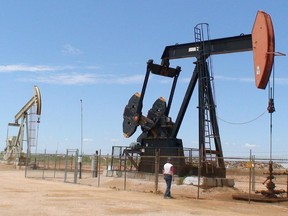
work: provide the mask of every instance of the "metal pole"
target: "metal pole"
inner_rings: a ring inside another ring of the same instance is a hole
[[[74,166],[74,184],[78,183],[77,182],[78,170],[78,148],[76,151],[74,161],[75,159]]]
[[[57,166],[56,168],[57,164],[57,160],[58,156],[57,157],[58,153],[56,149],[56,152],[54,160],[54,179],[56,176],[56,172]]]
[[[252,191],[255,192],[255,181],[256,183],[255,176],[255,155],[253,155],[252,158],[252,165],[253,163],[252,170]]]
[[[46,150],[45,148],[43,159],[44,160],[43,163],[43,169],[42,174],[42,178],[43,180],[45,175],[44,174],[46,167]]]
[[[26,128],[27,144],[27,152],[25,162],[25,177],[27,177],[28,162],[28,158],[30,158],[30,140],[28,128],[28,117],[26,112],[25,116],[26,120]],[[23,149],[21,149],[19,154],[18,165],[21,164],[21,150]],[[21,128],[20,130],[22,130],[22,125]],[[21,142],[23,142],[22,140]],[[21,165],[20,166],[21,168]]]
[[[124,170],[124,190],[126,190],[127,176],[126,170],[127,168],[127,156],[125,152],[125,157]]]
[[[109,160],[108,162],[109,158],[109,154],[107,154],[106,157],[106,177],[108,177],[109,165]],[[111,166],[110,171],[112,168],[112,156],[111,159]],[[113,154],[112,153],[112,155],[113,155]],[[113,176],[113,173],[112,174]]]
[[[66,150],[65,161],[65,171],[64,178],[64,182],[66,182],[67,178],[67,172],[68,160],[67,162],[68,158],[68,149]]]
[[[198,169],[198,182],[197,195],[196,199],[199,199],[200,197],[200,185],[201,171],[202,165],[201,160],[202,162],[202,157],[201,150],[202,152],[202,147],[200,146],[199,150]]]
[[[82,176],[82,158],[83,150],[82,152],[83,146],[83,112],[82,99],[80,99],[81,107],[81,144],[80,155],[79,170],[79,177],[81,180]]]
[[[101,172],[100,174],[101,170],[101,148],[99,151],[98,159],[97,159],[99,164],[98,167],[98,188],[100,185],[100,178],[101,174],[100,176]]]
[[[272,113],[270,113],[270,161],[272,161]]]
[[[251,195],[251,170],[252,166],[251,168],[252,160],[252,151],[250,148],[250,159],[249,163],[250,161],[249,168],[249,195],[248,200],[250,205]]]
[[[98,158],[99,160],[98,155],[98,150],[94,153],[96,153],[94,159],[95,159],[94,162],[95,163],[94,166],[94,173],[93,177],[98,177],[98,165],[99,161]]]
[[[159,169],[159,161],[160,163],[159,154],[160,149],[155,149],[155,194],[157,194],[158,189],[158,185]]]
[[[287,190],[286,188],[287,197],[288,199],[288,174],[286,174],[287,176]]]

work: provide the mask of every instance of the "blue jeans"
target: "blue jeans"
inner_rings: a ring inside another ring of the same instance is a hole
[[[171,190],[170,192],[172,181],[172,176],[170,175],[164,175],[164,178],[166,182],[166,190],[164,194],[164,197],[171,197]]]

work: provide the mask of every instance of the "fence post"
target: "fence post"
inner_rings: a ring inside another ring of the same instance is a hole
[[[95,175],[94,177],[98,177],[99,174],[100,176],[100,173],[98,173],[98,165],[99,167],[98,163],[99,165],[98,151],[96,151],[95,160],[96,164],[95,165],[95,172],[96,170]]]
[[[65,171],[64,178],[64,182],[66,182],[67,178],[67,170],[68,160],[67,162],[68,158],[68,149],[66,150],[65,161]]]
[[[253,155],[252,160],[252,165],[253,163],[252,170],[252,191],[255,192],[255,181],[256,183],[255,176],[255,155]]]
[[[159,160],[160,162],[159,157],[159,153],[160,149],[155,149],[155,194],[157,194],[158,189],[158,185],[159,169]]]
[[[251,188],[252,174],[252,151],[250,148],[250,155],[249,159],[250,157],[249,162],[250,162],[249,167],[249,197],[248,200],[250,205],[251,195]]]
[[[46,149],[45,149],[43,158],[44,162],[43,160],[43,167],[42,178],[43,180],[45,175],[44,175],[46,164]]]
[[[75,158],[74,161],[75,159],[74,166],[74,183],[76,184],[77,183],[78,169],[78,154],[79,150],[77,149],[75,154]],[[82,155],[80,156],[82,157]],[[80,159],[82,160],[82,158]]]
[[[57,166],[56,168],[57,164],[57,157],[58,159],[57,153],[57,149],[55,154],[54,161],[54,179],[56,176],[56,172]]]
[[[25,179],[27,176],[28,166],[28,162],[29,148],[27,144],[27,150],[25,162]],[[20,165],[20,169],[21,167],[21,161],[20,163],[18,162]],[[19,160],[20,162],[20,159]]]
[[[286,174],[287,178],[286,176],[287,180],[287,185],[286,183],[287,187],[286,185],[287,189],[286,187],[287,199],[288,197],[288,174]]]
[[[199,148],[199,157],[198,161],[199,159],[198,164],[198,184],[197,191],[197,195],[196,199],[199,199],[200,197],[200,180],[201,176],[202,162],[202,148],[203,147]]]
[[[92,178],[96,178],[98,175],[98,152],[96,149],[95,153],[91,158],[91,164]]]
[[[98,188],[100,185],[100,178],[101,174],[100,176],[101,166],[101,148],[99,151],[98,160],[97,158],[98,162],[99,165],[98,166]]]
[[[124,169],[124,190],[126,190],[127,177],[126,173],[127,165],[127,156],[125,152],[125,156]]]

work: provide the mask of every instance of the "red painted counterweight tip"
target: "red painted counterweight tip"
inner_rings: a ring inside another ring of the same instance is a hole
[[[262,11],[258,11],[254,24],[252,31],[253,54],[254,58],[254,65],[255,83],[257,88],[264,89],[266,88],[271,72],[274,61],[275,44],[273,24],[269,14]]]

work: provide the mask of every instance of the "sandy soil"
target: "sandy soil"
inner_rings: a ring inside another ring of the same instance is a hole
[[[159,182],[158,194],[153,193],[155,188],[154,182],[142,180],[128,179],[126,190],[123,190],[123,178],[109,177],[101,176],[101,182],[100,187],[97,187],[96,179],[93,180],[96,185],[90,186],[79,184],[72,184],[59,181],[36,178],[24,178],[24,170],[17,170],[5,165],[0,165],[0,183],[1,187],[0,192],[0,215],[11,216],[18,215],[41,216],[70,215],[68,216],[113,215],[185,215],[211,215],[215,216],[248,215],[268,215],[287,216],[288,212],[288,202],[274,203],[266,203],[239,201],[232,199],[232,194],[243,192],[248,187],[237,183],[234,188],[223,187],[199,190],[200,199],[196,199],[197,195],[197,187],[188,185],[177,185],[174,183],[172,187],[172,192],[175,199],[163,199],[163,193],[165,186],[163,181]]]

